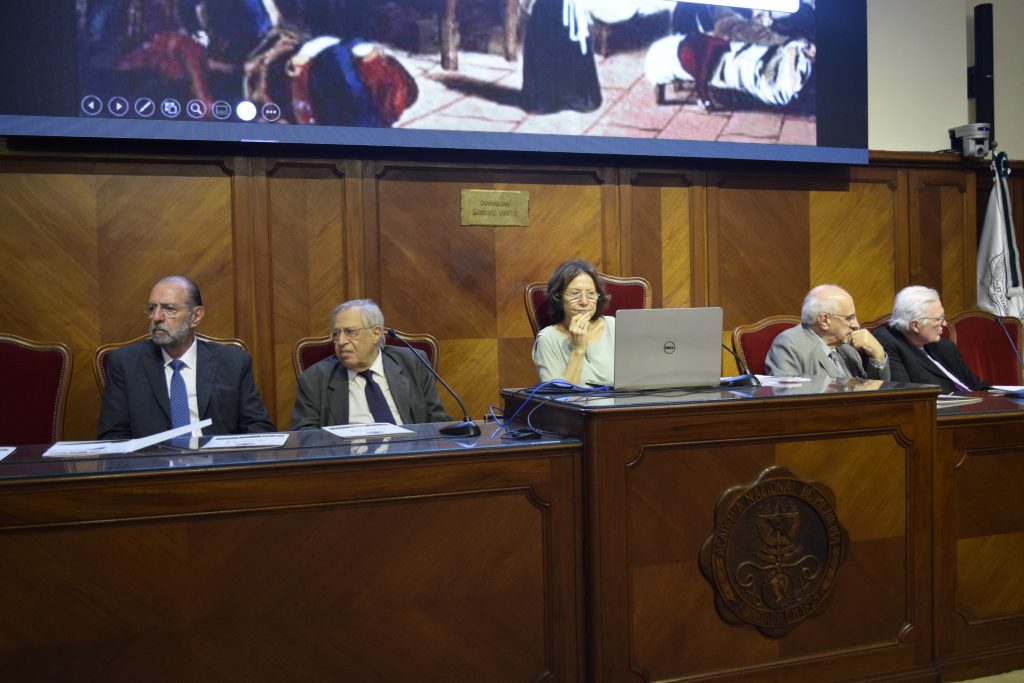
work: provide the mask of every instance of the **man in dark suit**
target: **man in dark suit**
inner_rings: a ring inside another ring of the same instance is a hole
[[[801,324],[783,332],[776,337],[766,358],[766,367],[770,375],[804,377],[814,380],[879,379],[886,380],[890,378],[889,362],[882,347],[868,329],[861,329],[850,293],[835,285],[818,285],[805,296],[801,313]],[[862,359],[861,354],[867,357],[867,364]]]
[[[194,331],[204,316],[201,294],[196,284],[184,276],[169,276],[159,281],[151,292],[147,309],[150,320],[150,338],[111,352],[107,369],[108,381],[104,392],[98,431],[98,439],[138,438],[208,418],[214,422],[202,432],[208,435],[275,431],[254,382],[250,355],[239,347],[204,342],[196,339]]]
[[[947,324],[939,295],[936,290],[920,286],[910,286],[900,291],[895,298],[889,325],[875,334],[891,360],[892,380],[897,381],[940,385],[944,394],[965,391],[989,389],[991,385],[973,374],[953,342],[942,337],[942,329]]]
[[[378,306],[370,299],[348,301],[336,307],[332,314],[333,327],[331,333],[336,353],[309,368],[299,377],[290,429],[295,430],[353,423],[390,422],[396,424],[451,421],[438,397],[433,377],[427,368],[420,352],[384,345],[384,317]]]

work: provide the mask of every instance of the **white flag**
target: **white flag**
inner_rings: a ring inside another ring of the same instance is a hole
[[[1024,313],[1024,285],[1022,281],[1021,270],[1006,179],[1009,172],[1006,153],[1000,152],[993,157],[994,184],[989,198],[977,254],[977,304],[980,309],[1002,316],[1022,317]]]

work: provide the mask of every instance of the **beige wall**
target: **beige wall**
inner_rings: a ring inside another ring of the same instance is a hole
[[[948,128],[971,121],[972,109],[966,96],[966,69],[973,61],[973,8],[978,0],[868,0],[869,147],[874,150],[915,151],[934,151],[948,147]],[[1015,34],[1024,23],[1024,2],[1020,0],[992,0],[994,7],[995,37],[996,120],[999,148],[1015,159],[1024,158],[1024,126],[1020,123],[1024,109],[1024,42]]]
[[[868,0],[869,147],[874,150],[919,151],[935,151],[948,147],[948,128],[968,122],[968,103],[966,95],[966,50],[964,0]]]
[[[1021,31],[1024,27],[1024,0],[990,0],[993,6],[994,40],[994,58],[996,134],[1000,150],[1005,151],[1014,159],[1024,159],[1024,43],[1021,39]],[[976,0],[965,0],[968,8],[968,62],[973,64],[973,7],[980,3]]]

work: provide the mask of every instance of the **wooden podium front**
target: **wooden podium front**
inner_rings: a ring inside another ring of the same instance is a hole
[[[1024,668],[1024,465],[1024,402],[978,392],[982,402],[939,410],[938,442],[935,472],[936,584],[937,655],[946,680],[960,680]]]
[[[587,680],[625,682],[680,680],[752,681],[934,680],[937,669],[932,655],[931,508],[932,455],[936,389],[873,382],[852,382],[819,388],[747,388],[699,393],[666,392],[628,397],[527,397],[523,392],[505,391],[507,416],[526,403],[519,415],[536,426],[584,439],[588,660]]]
[[[458,439],[438,436],[437,425],[412,425],[415,435],[346,442],[319,431],[293,433],[283,449],[211,453],[170,449],[137,455],[70,460],[40,458],[43,448],[21,447],[0,463],[0,673],[5,681],[578,681],[582,677],[582,605],[579,475],[580,443],[571,439],[504,440],[496,425],[484,425],[483,436]]]

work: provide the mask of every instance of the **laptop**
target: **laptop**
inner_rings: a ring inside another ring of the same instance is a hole
[[[636,309],[619,310],[616,314],[615,342],[614,390],[631,390],[717,386],[720,382],[723,311],[720,307],[702,308]]]

